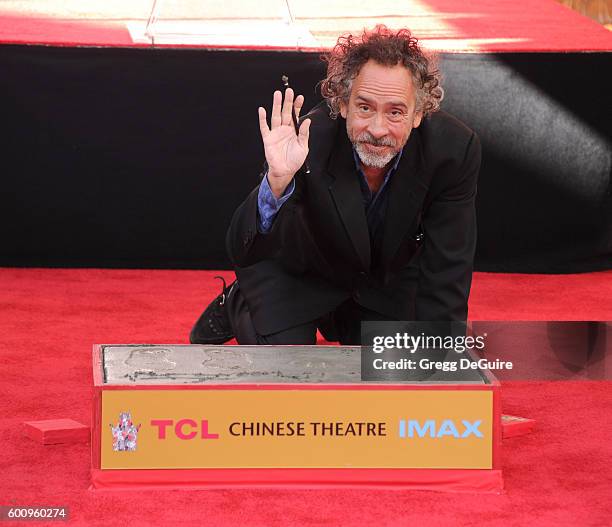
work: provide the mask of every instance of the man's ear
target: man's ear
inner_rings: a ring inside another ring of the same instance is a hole
[[[339,103],[340,114],[345,120],[347,116],[347,105],[345,101],[343,100]]]
[[[413,128],[418,128],[418,127],[421,123],[423,117],[423,113],[419,111],[420,112],[415,112],[413,120]]]

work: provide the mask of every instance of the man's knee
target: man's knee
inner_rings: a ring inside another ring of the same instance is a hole
[[[317,328],[315,322],[311,322],[268,335],[258,335],[258,344],[271,345],[312,345],[316,344],[316,334]]]
[[[243,345],[311,345],[316,343],[316,332],[317,328],[315,322],[310,322],[289,328],[272,334],[264,335],[259,334],[254,326],[249,308],[237,282],[236,282],[229,294],[226,302],[229,317],[237,343]]]

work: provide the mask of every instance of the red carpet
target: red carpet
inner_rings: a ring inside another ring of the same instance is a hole
[[[297,1],[260,3],[236,0],[231,3],[208,3],[204,9],[198,2],[158,3],[157,24],[150,29],[156,37],[154,42],[144,34],[152,2],[96,3],[81,1],[70,2],[68,6],[60,0],[39,2],[10,2],[0,6],[0,43],[37,44],[60,46],[96,46],[147,47],[182,46],[204,47],[320,50],[329,48],[341,32],[358,31],[384,22],[391,27],[408,27],[431,49],[455,52],[484,52],[489,51],[518,52],[612,51],[612,33],[594,21],[552,0],[476,0],[465,2],[454,0],[388,0],[374,6],[370,3],[338,0],[332,3],[302,2]],[[278,22],[278,32],[283,30],[282,19],[293,18],[297,29],[309,36],[303,43],[271,44],[270,23]],[[195,29],[189,22],[207,21],[206,25]],[[234,41],[226,36],[242,32]],[[163,40],[170,34],[175,35],[169,40]]]
[[[612,271],[598,273],[565,275],[539,275],[517,274],[475,273],[470,298],[469,318],[473,320],[558,320],[563,321],[578,320],[612,320]]]
[[[537,428],[531,435],[504,440],[503,459],[506,492],[500,496],[422,492],[338,490],[237,490],[153,492],[89,492],[89,447],[85,445],[42,446],[23,436],[20,427],[22,421],[68,417],[90,424],[91,348],[93,343],[153,342],[183,343],[195,318],[218,289],[211,272],[185,271],[0,269],[0,357],[2,476],[0,483],[0,505],[65,505],[71,508],[71,525],[317,525],[504,525],[608,526],[612,507],[608,496],[612,479],[611,382],[505,383],[502,392],[504,412],[537,419]],[[475,274],[471,308],[473,318],[519,319],[612,320],[612,272],[585,275],[545,276]]]

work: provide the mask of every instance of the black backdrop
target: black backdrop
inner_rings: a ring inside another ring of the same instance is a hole
[[[226,268],[229,264],[224,251],[224,234],[233,210],[257,182],[263,158],[257,123],[256,106],[270,104],[272,90],[279,88],[281,74],[287,73],[295,89],[305,94],[307,109],[320,100],[315,88],[325,69],[317,54],[282,52],[222,51],[179,49],[66,48],[0,45],[0,103],[2,119],[2,184],[0,203],[0,265],[191,268]],[[607,72],[612,68],[611,53],[580,53],[576,54],[456,54],[440,56],[447,94],[442,107],[460,118],[479,133],[484,147],[478,199],[479,238],[476,263],[479,270],[517,272],[579,272],[612,267],[611,122],[609,98],[612,88]]]

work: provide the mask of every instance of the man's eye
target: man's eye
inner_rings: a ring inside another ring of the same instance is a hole
[[[359,107],[360,111],[366,112],[370,110],[369,106],[365,105],[360,105]]]

